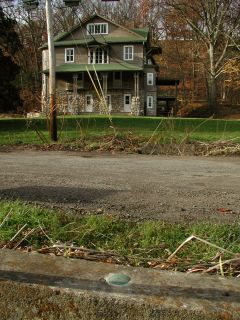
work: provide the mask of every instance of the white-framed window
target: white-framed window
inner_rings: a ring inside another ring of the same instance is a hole
[[[73,63],[74,61],[74,48],[65,48],[65,63]]]
[[[153,108],[153,96],[147,96],[147,108],[151,108],[149,109]]]
[[[94,24],[88,24],[87,27],[88,34],[96,35],[99,34],[108,34],[108,24],[106,23],[94,23],[96,24],[92,23]]]
[[[134,52],[134,46],[124,46],[123,57],[124,60],[133,60]]]
[[[107,64],[109,61],[108,51],[104,49],[100,48],[91,48],[89,49],[89,53],[88,55],[89,59],[88,59],[89,64]]]
[[[153,73],[147,73],[147,85],[153,85],[153,81],[154,77],[153,78]]]

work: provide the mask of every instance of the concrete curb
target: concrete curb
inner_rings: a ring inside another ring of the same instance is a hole
[[[212,276],[192,275],[148,269],[126,267],[109,264],[91,262],[83,260],[75,260],[34,253],[23,253],[18,251],[0,250],[0,320],[45,320],[60,319],[73,320],[77,319],[90,320],[145,320],[149,319],[170,320],[233,320],[240,319],[240,279],[228,279]],[[111,286],[104,279],[111,273],[122,273],[127,275],[132,279],[127,286]]]

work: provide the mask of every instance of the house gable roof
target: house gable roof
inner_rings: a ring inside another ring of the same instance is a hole
[[[100,19],[112,24],[121,29],[125,31],[134,37],[139,38],[139,40],[143,40],[146,41],[148,37],[149,31],[149,29],[147,28],[139,28],[129,29],[114,22],[105,17],[102,16],[98,14],[95,14],[89,18],[85,20],[81,23],[74,27],[70,30],[68,32],[64,32],[58,35],[54,38],[54,41],[61,41],[68,36],[72,34],[78,30],[79,29],[83,27],[87,24],[91,22],[94,18],[100,18]]]
[[[79,46],[84,46],[94,44],[94,42],[105,44],[122,43],[130,44],[133,43],[140,43],[147,42],[149,34],[149,28],[145,27],[146,28],[139,28],[129,29],[118,24],[98,14],[94,14],[94,15],[87,19],[82,22],[82,24],[79,24],[68,31],[61,33],[54,37],[54,47],[74,46],[78,45]],[[100,18],[100,19],[109,23],[122,30],[124,34],[120,35],[112,34],[102,35],[85,35],[82,39],[70,38],[70,36],[79,31],[82,27],[84,27],[89,23],[96,18]],[[48,47],[48,43],[46,43],[39,49],[45,49]]]

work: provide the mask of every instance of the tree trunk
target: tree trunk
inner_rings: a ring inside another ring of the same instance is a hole
[[[209,107],[212,113],[215,114],[216,114],[217,110],[217,95],[216,78],[216,74],[214,56],[214,46],[211,42],[209,45],[209,52],[210,70],[209,89],[209,95],[208,99]]]
[[[209,107],[212,113],[215,114],[218,112],[217,103],[217,94],[216,79],[215,77],[211,75],[209,81]]]

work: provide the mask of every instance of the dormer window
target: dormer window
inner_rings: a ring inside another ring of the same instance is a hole
[[[88,24],[87,27],[88,34],[96,35],[101,34],[108,34],[108,24],[106,23],[94,23],[92,24]]]
[[[65,51],[65,63],[73,63],[74,61],[74,48],[66,48]]]

